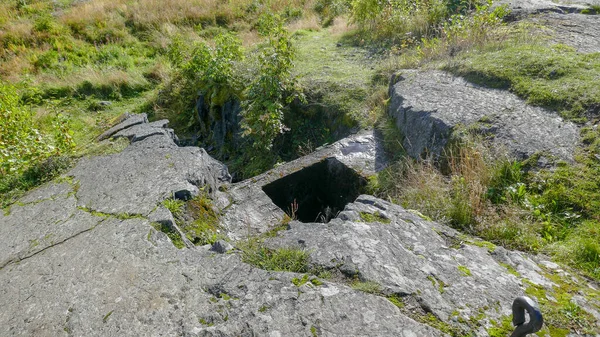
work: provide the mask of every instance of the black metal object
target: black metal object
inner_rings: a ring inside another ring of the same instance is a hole
[[[513,325],[516,327],[510,337],[524,337],[541,329],[543,325],[543,317],[540,309],[536,302],[529,298],[524,296],[522,296],[515,299],[512,306],[513,316]],[[529,321],[526,323],[526,311],[529,317]]]

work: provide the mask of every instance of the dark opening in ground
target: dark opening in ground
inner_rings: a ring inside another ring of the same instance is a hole
[[[344,209],[345,205],[353,201],[362,193],[366,183],[366,179],[362,177],[353,170],[334,158],[328,158],[320,162],[277,180],[264,186],[263,190],[271,199],[274,203],[290,216],[295,216],[300,222],[328,222]]]

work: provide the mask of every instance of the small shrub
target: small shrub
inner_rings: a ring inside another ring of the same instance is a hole
[[[259,57],[259,72],[254,81],[250,84],[245,93],[245,99],[242,103],[242,118],[241,126],[243,130],[242,135],[251,137],[254,147],[260,150],[269,150],[276,136],[284,132],[286,128],[283,122],[285,108],[294,98],[298,97],[295,78],[291,75],[295,50],[292,45],[290,36],[279,17],[271,14],[264,14],[259,21],[259,31],[261,35],[267,37],[268,43],[263,48]]]
[[[40,163],[51,156],[57,156],[71,153],[75,145],[72,139],[67,118],[59,114],[54,120],[51,130],[52,134],[46,134],[35,128],[35,123],[32,112],[20,104],[16,89],[12,86],[0,83],[0,175],[22,174],[31,167]]]

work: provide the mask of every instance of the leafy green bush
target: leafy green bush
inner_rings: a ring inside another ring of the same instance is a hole
[[[291,103],[295,97],[299,97],[295,79],[291,74],[295,50],[291,42],[291,37],[283,25],[283,21],[278,16],[271,14],[266,14],[261,17],[259,24],[259,33],[267,39],[267,44],[262,49],[259,58],[259,72],[254,81],[250,84],[245,93],[245,99],[242,103],[242,120],[241,124],[244,136],[250,136],[253,141],[253,146],[259,149],[266,150],[270,149],[276,136],[284,132],[286,128],[283,123],[285,107]]]
[[[204,42],[197,43],[191,48],[187,47],[181,37],[175,37],[171,42],[166,51],[166,55],[176,69],[176,73],[161,95],[159,104],[174,114],[167,117],[173,121],[177,130],[195,128],[220,116],[220,107],[230,99],[240,99],[243,88],[240,75],[235,70],[235,64],[244,60],[244,53],[240,40],[230,33],[220,33],[215,38],[215,45],[211,46]],[[208,107],[208,116],[198,116],[196,105],[199,92],[202,96],[204,105]]]
[[[221,105],[237,91],[240,87],[240,83],[234,73],[234,62],[241,61],[244,56],[240,41],[234,35],[226,33],[218,35],[215,39],[215,46],[211,47],[205,43],[200,43],[195,47],[189,60],[182,67],[184,77],[192,84],[196,82],[194,87],[201,90],[211,106]]]
[[[66,117],[58,115],[53,123],[51,135],[43,133],[35,127],[35,123],[32,112],[20,104],[16,89],[10,85],[0,83],[0,175],[19,175],[31,167],[54,155],[68,154],[74,149],[74,144]]]

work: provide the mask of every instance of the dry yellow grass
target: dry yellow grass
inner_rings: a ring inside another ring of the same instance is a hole
[[[319,18],[314,13],[310,13],[303,16],[303,17],[288,24],[287,27],[290,32],[294,32],[298,30],[318,30],[322,27],[319,22]]]
[[[218,0],[140,0],[133,2],[126,0],[96,0],[96,1],[80,3],[75,5],[66,11],[61,18],[65,24],[74,26],[107,23],[114,23],[114,15],[116,14],[136,25],[146,27],[150,26],[159,27],[166,23],[179,23],[183,22],[200,23],[204,22],[222,24],[232,23],[236,19],[240,18],[254,11],[259,12],[268,9],[278,12],[282,11],[289,7],[302,8],[308,11],[313,6],[313,1],[289,0],[270,2],[264,9],[257,5],[251,0],[231,0],[226,2]]]

